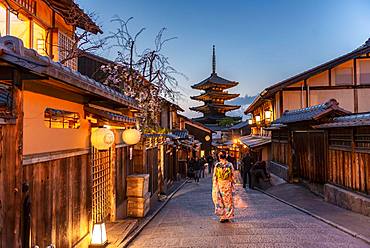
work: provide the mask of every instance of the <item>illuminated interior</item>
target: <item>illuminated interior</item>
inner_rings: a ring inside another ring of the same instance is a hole
[[[5,36],[6,34],[6,8],[2,5],[0,3],[0,36]]]
[[[25,47],[30,47],[30,21],[25,17],[20,14],[16,15],[12,13],[10,13],[10,35],[17,37],[23,41]]]
[[[38,53],[42,55],[46,55],[46,36],[47,34],[45,29],[36,23],[33,23],[33,49],[35,49]]]

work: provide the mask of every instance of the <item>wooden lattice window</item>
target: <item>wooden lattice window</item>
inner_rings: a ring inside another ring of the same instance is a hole
[[[333,147],[346,148],[351,148],[352,146],[352,129],[346,128],[335,128],[330,130],[329,131],[329,146]]]
[[[45,112],[44,113],[44,122],[45,126],[49,128],[74,129],[78,129],[80,126],[80,117],[79,113],[72,112],[61,110],[50,108],[46,108]]]
[[[109,217],[111,209],[111,196],[112,190],[111,177],[112,155],[112,149],[105,151],[100,151],[94,148],[93,147],[92,158],[92,219],[94,223],[97,223],[105,220]]]
[[[370,127],[357,127],[355,131],[355,147],[357,148],[370,150]]]
[[[11,86],[0,82],[0,115],[1,117],[5,117],[11,115],[12,105],[13,98],[12,97],[12,88]]]
[[[59,38],[58,41],[59,61],[62,61],[70,56],[71,52],[76,48],[73,47],[75,42],[72,38],[61,32],[59,32],[58,35]],[[67,66],[73,70],[77,70],[77,66],[78,62],[76,57],[67,60],[63,63],[66,67]]]

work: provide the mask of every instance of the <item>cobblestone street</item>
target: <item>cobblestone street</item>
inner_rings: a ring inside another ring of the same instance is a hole
[[[283,248],[296,247],[331,247],[335,248],[346,247],[370,247],[364,242],[295,209],[257,191],[250,190],[246,192],[239,186],[237,190],[235,199],[236,213],[234,221],[230,223],[219,223],[217,217],[213,215],[213,204],[211,198],[211,178],[206,178],[198,185],[193,182],[187,184],[175,194],[173,198],[163,210],[144,229],[129,247],[256,247],[260,248],[267,247],[279,247]]]

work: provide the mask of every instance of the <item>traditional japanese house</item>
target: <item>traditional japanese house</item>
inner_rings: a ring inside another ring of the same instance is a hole
[[[177,180],[180,173],[180,167],[178,157],[180,149],[179,137],[170,132],[181,129],[178,117],[178,112],[184,111],[180,106],[163,98],[160,112],[158,114],[159,123],[162,130],[160,133],[155,130],[149,130],[148,133],[144,134],[144,138],[140,143],[135,146],[133,153],[134,159],[130,172],[137,174],[146,173],[150,175],[149,180],[149,192],[151,193],[152,201],[157,197],[158,193],[166,193],[168,187],[170,187],[175,180]],[[101,69],[102,66],[111,64],[115,62],[90,53],[85,53],[78,58],[78,71],[85,75],[100,81],[104,82],[107,76]],[[137,72],[135,76],[144,82],[144,83],[150,83]]]
[[[211,76],[197,84],[191,86],[193,89],[202,90],[205,92],[200,95],[191,97],[191,99],[200,101],[204,102],[204,105],[190,108],[191,110],[203,113],[203,117],[195,118],[193,120],[201,123],[208,126],[218,126],[218,122],[226,117],[225,113],[240,108],[240,106],[232,105],[225,104],[225,101],[233,99],[239,96],[239,94],[231,94],[224,90],[237,86],[238,82],[228,80],[221,77],[217,75],[216,70],[216,65],[215,48],[213,45],[213,55],[212,59],[213,63]],[[236,120],[240,120],[240,117],[228,117]]]
[[[325,103],[301,109],[287,111],[279,118],[273,122],[269,129],[272,133],[272,150],[271,155],[270,170],[276,174],[289,181],[296,179],[303,179],[313,183],[325,184],[326,179],[326,171],[325,171],[327,159],[325,150],[326,148],[326,135],[323,131],[315,130],[312,126],[326,121],[331,117],[344,115],[350,113],[341,108],[336,100],[333,99]]]
[[[324,196],[330,202],[366,215],[370,215],[366,207],[370,202],[368,198],[369,192],[368,182],[369,160],[368,156],[369,148],[369,113],[351,114],[339,106],[337,101],[333,99],[325,103],[302,109],[287,111],[268,128],[272,133],[272,159],[270,165],[272,172],[292,182],[302,181],[314,191]]]
[[[203,156],[207,156],[211,154],[212,148],[212,135],[213,131],[211,129],[204,125],[198,122],[196,122],[186,117],[181,115],[181,117],[185,126],[185,128],[189,133],[191,135],[197,140],[201,143],[200,146],[200,154],[197,155],[201,157]]]
[[[104,85],[38,54],[33,50],[25,48],[21,40],[10,36],[0,37],[1,128],[4,138],[1,144],[0,179],[0,200],[2,206],[0,210],[0,240],[3,247],[16,247],[27,244],[43,247],[53,244],[59,247],[86,247],[90,241],[93,223],[113,220],[124,215],[125,187],[123,179],[128,172],[129,155],[129,147],[123,143],[120,134],[122,130],[134,125],[136,121],[132,112],[139,110],[135,101],[111,89]],[[103,150],[93,146],[92,135],[96,129],[106,126],[113,131],[104,142],[111,142],[112,146]]]
[[[370,39],[361,46],[351,52],[325,63],[277,83],[263,90],[249,107],[245,110],[245,114],[252,114],[252,124],[251,122],[252,134],[261,135],[269,135],[269,131],[263,128],[270,126],[271,122],[281,117],[286,110],[291,110],[304,108],[317,105],[330,99],[335,98],[345,110],[356,113],[370,111],[370,99],[367,97],[370,92],[370,58],[369,54],[370,50]]]
[[[370,79],[369,75],[370,65],[370,39],[363,44],[363,45],[349,53],[277,83],[265,89],[260,93],[249,107],[245,110],[245,114],[251,114],[252,118],[250,123],[252,135],[258,137],[270,136],[271,132],[268,128],[273,121],[281,117],[286,110],[291,110],[304,108],[314,106],[334,98],[339,102],[342,108],[348,111],[357,113],[359,112],[370,111],[370,102],[367,96],[370,92]],[[262,148],[264,153],[269,153],[269,144]]]
[[[326,179],[327,183],[324,188],[325,199],[330,202],[359,213],[370,216],[370,202],[369,198],[370,192],[370,112],[352,114],[331,118],[327,121],[318,125],[312,126],[317,130],[326,132],[327,141],[327,152]]]

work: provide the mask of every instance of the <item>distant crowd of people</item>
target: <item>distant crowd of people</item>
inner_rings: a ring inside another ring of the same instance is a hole
[[[270,181],[270,176],[267,170],[267,166],[265,161],[261,161],[257,160],[255,155],[248,150],[243,154],[243,157],[238,167],[237,163],[236,158],[225,151],[226,156],[226,160],[232,165],[234,169],[239,169],[243,182],[243,186],[245,189],[247,185],[253,189],[254,185],[257,180],[262,179],[265,181]],[[188,160],[188,177],[193,179],[198,184],[201,177],[202,178],[213,175],[214,166],[220,161],[219,157],[214,153],[204,157],[193,157]]]

